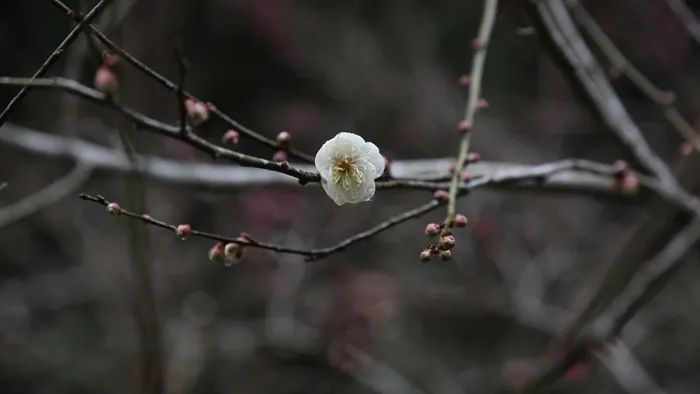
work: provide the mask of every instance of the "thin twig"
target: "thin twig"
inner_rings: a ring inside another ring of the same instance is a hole
[[[648,99],[661,108],[662,113],[667,120],[679,133],[682,137],[692,144],[696,151],[700,151],[700,137],[673,104],[674,98],[673,93],[663,91],[656,86],[638,69],[632,64],[606,34],[593,18],[578,1],[571,4],[572,13],[578,22],[602,51],[615,68],[621,71]]]
[[[415,218],[428,212],[440,205],[439,201],[433,200],[428,203],[395,216],[369,229],[352,236],[331,246],[317,249],[309,249],[293,248],[276,244],[258,241],[247,235],[242,239],[235,237],[230,237],[192,229],[188,234],[191,236],[204,238],[227,243],[233,243],[250,247],[263,249],[279,253],[292,254],[306,256],[306,261],[315,261],[346,249],[351,245],[369,238],[410,219]],[[154,218],[147,214],[140,214],[121,208],[118,215],[138,220],[150,225],[175,231],[177,230],[177,226]],[[81,192],[79,198],[107,207],[112,202],[101,196],[93,196]]]
[[[86,16],[77,26],[73,28],[59,45],[32,76],[30,81],[42,76],[49,68],[64,52],[73,42],[84,28],[91,23],[93,19],[99,15],[99,13],[113,0],[101,0]],[[4,124],[14,107],[19,104],[30,88],[30,84],[25,84],[22,88],[12,99],[0,115],[0,128]]]
[[[449,194],[446,217],[444,223],[443,231],[448,232],[452,226],[453,221],[456,213],[456,201],[458,196],[460,176],[462,170],[466,162],[474,126],[474,116],[478,108],[481,86],[481,82],[487,53],[487,49],[495,21],[498,4],[498,0],[485,0],[481,22],[476,40],[473,43],[473,48],[475,52],[473,57],[470,76],[469,94],[465,112],[464,124],[468,127],[461,139],[457,158],[449,187]]]
[[[39,211],[52,205],[61,199],[72,193],[87,181],[92,171],[92,167],[79,162],[68,174],[47,186],[43,189],[24,198],[8,206],[0,207],[0,229],[25,218]],[[0,191],[4,186],[0,185]]]
[[[106,46],[142,72],[173,92],[177,92],[177,85],[160,74],[117,45],[98,29],[94,25],[88,24],[87,29],[92,33]],[[264,136],[257,132],[241,124],[216,107],[213,103],[207,102],[209,110],[220,119],[244,135],[261,144],[277,150],[279,149],[277,142]],[[313,156],[296,149],[291,148],[287,150],[291,157],[306,162],[311,163],[315,162]],[[59,0],[51,0],[54,5],[79,22],[81,21],[80,17],[75,15],[72,9]],[[189,98],[204,102],[206,101],[197,98],[187,91],[183,91],[184,95]]]
[[[300,184],[305,184],[311,182],[320,182],[320,176],[314,171],[301,170],[291,165],[287,162],[276,162],[240,153],[209,142],[196,134],[188,127],[183,135],[179,126],[168,124],[152,118],[121,104],[112,97],[74,81],[61,78],[39,78],[32,80],[25,78],[0,77],[0,85],[29,85],[36,88],[57,89],[74,94],[117,111],[140,127],[184,142],[195,148],[216,158],[226,159],[244,166],[265,169],[282,173],[297,178]]]

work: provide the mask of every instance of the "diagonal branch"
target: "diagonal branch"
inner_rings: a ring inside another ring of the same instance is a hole
[[[169,80],[142,62],[125,50],[117,45],[92,24],[87,24],[87,29],[101,42],[111,50],[118,54],[125,60],[139,70],[172,92],[177,92],[178,85]],[[207,102],[209,110],[220,119],[244,135],[261,144],[279,151],[277,142],[266,137],[243,125],[232,118],[211,103]],[[77,22],[82,23],[83,21],[72,9],[59,0],[51,0],[53,4],[68,15],[73,17]],[[310,163],[314,162],[313,156],[298,150],[289,147],[288,152],[291,157]],[[204,100],[199,99],[187,91],[182,91],[185,97],[204,102]]]
[[[683,0],[666,0],[669,6],[686,29],[691,37],[695,40],[698,45],[700,45],[700,22],[693,12]]]
[[[624,74],[652,102],[660,107],[663,115],[671,125],[685,139],[692,144],[696,151],[700,151],[700,137],[695,132],[693,128],[673,104],[674,98],[673,93],[663,91],[656,86],[638,69],[632,64],[606,34],[593,18],[580,3],[576,2],[570,7],[575,18],[612,64]]]
[[[49,68],[63,53],[72,43],[86,26],[90,24],[93,19],[98,16],[101,11],[112,1],[110,0],[101,0],[86,16],[64,39],[39,68],[30,79],[30,81],[42,76]],[[6,122],[7,118],[16,105],[18,105],[27,93],[30,88],[30,84],[26,83],[22,88],[12,99],[0,115],[0,128]]]

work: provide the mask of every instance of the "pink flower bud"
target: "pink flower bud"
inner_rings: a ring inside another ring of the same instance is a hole
[[[459,85],[464,86],[468,86],[471,82],[471,78],[469,75],[465,74],[464,74],[460,76],[458,80]]]
[[[452,254],[450,250],[441,250],[439,254],[439,258],[444,261],[450,260],[452,256]]]
[[[477,162],[482,159],[481,158],[480,154],[476,152],[471,152],[469,153],[468,153],[466,161],[471,164]]]
[[[441,189],[435,191],[433,197],[437,200],[443,202],[447,202],[449,199],[449,193],[446,191]]]
[[[246,246],[235,242],[225,244],[224,250],[225,264],[228,266],[239,263],[243,259],[245,255]],[[248,241],[243,237],[239,237],[235,240],[245,242]]]
[[[223,143],[228,143],[235,144],[239,142],[240,135],[239,134],[236,130],[232,129],[230,129],[223,135],[222,140]]]
[[[422,262],[426,262],[430,261],[431,257],[431,253],[429,249],[424,249],[426,250],[421,251],[419,257]]]
[[[113,52],[109,51],[104,51],[102,54],[103,60],[103,64],[109,67],[113,67],[117,66],[120,62],[121,61],[121,57],[117,54]]]
[[[622,178],[625,174],[629,172],[629,166],[627,162],[623,160],[618,160],[613,163],[613,165],[614,173],[616,177]]]
[[[639,188],[639,180],[636,175],[630,172],[624,175],[619,179],[618,183],[623,193],[629,195],[636,194]]]
[[[689,156],[692,152],[694,148],[694,147],[692,143],[686,141],[682,143],[679,147],[679,151],[682,156]]]
[[[438,234],[439,234],[441,226],[439,224],[435,223],[429,223],[428,225],[427,223],[425,230],[425,234],[429,236],[434,236]]]
[[[461,134],[465,134],[470,132],[472,128],[472,127],[471,123],[470,123],[465,120],[462,120],[458,125],[458,130]]]
[[[476,51],[481,50],[485,48],[485,43],[481,40],[477,38],[475,38],[471,41],[471,45],[472,49]]]
[[[291,141],[291,134],[286,131],[282,131],[277,135],[276,140],[278,147],[282,148],[283,149],[288,149]]]
[[[200,124],[207,120],[209,117],[209,110],[208,105],[204,103],[195,99],[189,98],[185,100],[185,108],[188,116],[195,125]]]
[[[439,254],[441,250],[435,245],[433,245],[429,247],[429,251],[431,255],[439,255]]]
[[[465,228],[468,222],[468,219],[462,214],[456,214],[453,222],[456,227]]]
[[[471,181],[473,177],[471,173],[468,171],[465,170],[460,173],[460,178],[462,182],[467,182]]]
[[[107,66],[103,65],[98,68],[95,75],[94,80],[94,85],[96,89],[106,94],[111,94],[117,91],[118,85],[118,79],[115,73]]]
[[[441,249],[446,250],[452,249],[455,245],[456,241],[453,235],[446,235],[440,238],[440,245]]]
[[[191,231],[191,226],[188,224],[181,224],[176,227],[176,235],[180,237],[184,240],[185,239],[190,235]]]
[[[215,262],[220,262],[224,260],[224,245],[222,242],[218,242],[209,250],[208,255],[209,260]]]
[[[279,150],[274,153],[272,160],[276,162],[284,162],[288,160],[288,156],[287,152],[282,150]]]
[[[122,209],[119,204],[115,203],[116,202],[112,202],[108,204],[106,208],[109,213],[116,216],[120,215],[122,213]]]
[[[490,106],[489,105],[488,101],[484,98],[480,98],[477,100],[476,107],[477,109],[482,110],[486,109]]]

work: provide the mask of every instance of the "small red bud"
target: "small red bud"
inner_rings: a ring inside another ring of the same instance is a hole
[[[425,230],[425,234],[429,236],[434,236],[440,233],[440,225],[436,223],[429,223],[428,225],[427,223]]]
[[[121,61],[121,57],[117,54],[113,52],[109,51],[104,51],[102,54],[103,60],[103,64],[109,67],[113,67],[117,66],[120,62]]]
[[[472,49],[476,51],[481,50],[485,48],[485,43],[481,40],[479,38],[475,38],[471,41],[471,45]]]
[[[460,178],[462,181],[463,182],[467,182],[471,181],[473,177],[471,173],[468,171],[465,170],[460,173]]]
[[[441,250],[435,245],[433,245],[429,247],[429,251],[431,255],[439,255],[439,254]]]
[[[278,147],[282,148],[283,149],[288,149],[291,141],[291,134],[286,131],[282,131],[277,135],[276,140]]]
[[[113,94],[117,89],[119,84],[118,79],[115,73],[107,66],[103,65],[98,68],[95,75],[94,80],[94,85],[96,89],[106,94]]]
[[[223,143],[227,143],[236,144],[239,142],[240,135],[239,135],[238,131],[234,130],[235,129],[230,129],[223,135],[222,140]]]
[[[459,85],[464,86],[468,86],[471,82],[471,78],[469,75],[465,74],[464,74],[460,76],[458,80]]]
[[[477,109],[482,110],[486,109],[490,106],[489,105],[488,101],[484,98],[479,98],[477,101],[476,105]]]
[[[422,262],[426,262],[430,261],[431,257],[431,251],[428,249],[424,249],[426,250],[421,251],[419,257]]]
[[[182,239],[186,239],[190,234],[191,232],[191,226],[188,224],[181,224],[176,227],[176,235],[182,238]]]
[[[108,204],[106,208],[109,213],[116,216],[120,215],[122,213],[122,209],[119,204],[115,203],[116,202],[112,202]]]
[[[456,214],[453,222],[455,227],[463,228],[467,226],[468,220],[463,214]]]
[[[288,156],[287,152],[282,150],[279,150],[274,153],[272,160],[276,162],[285,162],[288,160]]]
[[[475,152],[471,152],[469,153],[468,153],[466,161],[468,162],[466,163],[473,163],[477,162],[481,160],[481,157],[479,153]]]
[[[456,242],[454,236],[450,235],[446,235],[440,238],[440,245],[441,249],[446,250],[452,249],[455,246]]]
[[[613,165],[615,177],[622,178],[625,174],[629,172],[629,166],[627,162],[623,160],[616,160]]]
[[[472,127],[471,123],[470,123],[465,120],[462,121],[458,123],[458,131],[463,134],[469,133],[471,131]]]
[[[687,156],[691,154],[694,148],[693,144],[687,141],[682,143],[679,147],[679,151],[682,156]]]
[[[188,98],[185,102],[185,108],[188,116],[195,125],[200,124],[207,120],[209,117],[209,109],[208,105],[198,100],[192,98]]]
[[[209,250],[208,255],[209,260],[215,262],[220,262],[224,260],[224,245],[222,242],[218,242]]]
[[[439,252],[439,258],[444,261],[447,261],[451,259],[452,255],[451,251],[449,250],[443,250]]]
[[[440,189],[441,190],[436,190],[433,195],[436,200],[443,202],[447,202],[449,199],[449,194],[447,191]]]
[[[638,191],[639,187],[639,181],[636,175],[632,173],[627,173],[621,177],[619,181],[619,185],[623,193],[629,195],[634,194]]]

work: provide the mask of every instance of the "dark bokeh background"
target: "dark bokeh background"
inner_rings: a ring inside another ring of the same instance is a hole
[[[139,253],[152,271],[168,393],[372,392],[371,376],[349,352],[373,359],[370,370],[389,386],[383,392],[406,392],[390,385],[396,373],[428,393],[484,392],[513,385],[539,361],[554,333],[547,328],[581,305],[603,267],[639,221],[649,213],[642,204],[594,197],[478,190],[458,205],[471,221],[449,264],[421,264],[416,256],[425,244],[424,223],[440,219],[442,212],[410,222],[320,262],[308,264],[297,257],[252,250],[241,264],[229,268],[206,260],[210,243],[195,238],[184,242],[162,229],[147,229],[134,255],[128,221],[107,216],[99,207],[70,197],[22,222],[0,229],[0,393],[135,393],[141,385],[141,363],[155,353],[141,348],[135,314],[147,293],[139,283]],[[470,66],[469,42],[477,30],[482,2],[450,0],[337,1],[247,0],[118,0],[100,21],[108,35],[137,57],[171,79],[178,75],[173,48],[180,42],[191,66],[186,87],[243,123],[270,136],[289,129],[297,148],[311,152],[340,130],[352,130],[375,142],[389,159],[454,156],[457,124],[464,109],[466,92],[456,81]],[[517,1],[503,1],[487,62],[483,94],[490,103],[489,111],[478,115],[474,146],[487,160],[539,163],[573,156],[608,162],[624,157],[609,133],[571,87],[530,29]],[[145,190],[147,212],[168,221],[233,235],[243,230],[261,239],[303,247],[327,245],[430,198],[422,192],[390,191],[378,193],[373,203],[338,208],[316,187],[254,187],[231,190],[194,190],[147,182]],[[692,124],[697,118],[700,51],[662,1],[587,1],[586,6],[632,61],[658,85],[676,92],[680,110]],[[655,381],[672,393],[695,393],[700,385],[699,265],[689,263],[666,291],[638,316],[623,338]],[[30,76],[73,24],[45,0],[5,1],[0,12],[0,75]],[[55,134],[71,135],[114,147],[120,144],[115,128],[129,128],[115,113],[57,92],[32,91],[12,116],[11,122]],[[0,204],[8,204],[36,191],[68,171],[73,165],[0,146],[0,180],[10,184],[0,195]],[[123,63],[119,70],[122,100],[147,114],[172,123],[178,119],[175,96]],[[656,150],[675,163],[681,141],[657,111],[622,78],[614,84]],[[594,364],[569,373],[557,390],[574,393],[617,393],[623,390],[603,366]],[[99,60],[81,37],[49,72],[91,84]],[[187,161],[211,160],[183,144],[141,131],[130,133],[137,151]],[[126,206],[135,181],[97,172],[80,190],[110,197]],[[226,127],[219,121],[209,121],[200,128],[201,135],[218,141]],[[273,153],[242,138],[241,151],[268,157]],[[535,322],[522,316],[523,303],[537,310]],[[0,88],[0,103],[7,103],[17,89]]]

